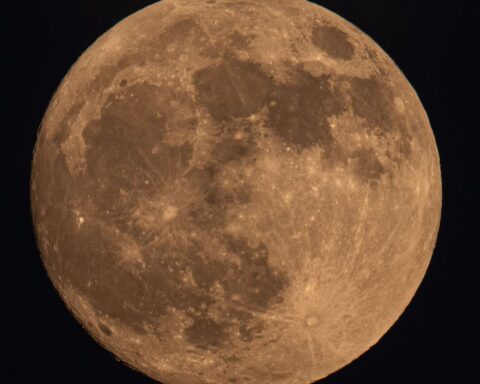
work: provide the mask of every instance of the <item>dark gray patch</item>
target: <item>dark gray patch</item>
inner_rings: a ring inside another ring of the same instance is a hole
[[[318,48],[323,51],[331,57],[346,60],[352,59],[354,52],[354,47],[348,40],[348,35],[344,32],[336,27],[315,25],[312,31],[312,43]]]
[[[128,81],[126,79],[122,79],[119,83],[120,88],[121,87],[125,87],[126,86]]]
[[[209,206],[213,206],[217,205],[226,208],[227,205],[239,205],[246,204],[251,202],[251,188],[246,185],[240,185],[228,191],[218,185],[213,185],[206,190],[205,200]]]
[[[199,40],[203,33],[202,29],[201,29],[193,18],[185,18],[177,22],[170,26],[159,36],[158,40],[152,42],[151,49],[157,54],[156,59],[160,61],[176,59],[192,46],[199,46]],[[193,43],[189,41],[193,39]]]
[[[249,185],[245,184],[241,184],[239,185],[234,187],[233,190],[234,200],[234,204],[247,204],[251,202],[252,189]]]
[[[253,137],[251,123],[242,119],[237,119],[230,122],[223,123],[215,139],[215,143],[210,160],[203,171],[205,175],[201,184],[197,183],[203,192],[204,199],[208,206],[208,211],[215,215],[224,215],[228,205],[248,204],[251,200],[251,186],[241,180],[241,176],[234,181],[237,183],[226,188],[223,183],[222,169],[226,164],[235,163],[240,164],[245,161],[252,161],[253,155],[257,149]]]
[[[208,289],[217,281],[222,280],[224,276],[227,272],[229,267],[224,263],[214,260],[207,261],[202,259],[200,255],[198,255],[198,260],[192,263],[191,268],[192,275],[194,279],[198,286],[204,289]]]
[[[291,379],[292,375],[292,373],[284,373],[270,372],[269,375],[269,380],[274,381],[282,380]]]
[[[102,159],[96,159],[90,164],[92,172],[99,167],[99,162],[109,160],[109,155],[113,157],[110,161],[112,166],[114,162],[122,162],[122,158],[128,157],[131,150],[139,146],[144,150],[150,149],[150,143],[161,143],[165,134],[165,124],[166,120],[164,113],[162,91],[159,87],[146,84],[138,84],[109,96],[102,110],[100,119],[91,121],[83,131],[83,137],[91,155],[96,150],[103,153],[107,151],[108,155],[102,156]]]
[[[395,128],[392,119],[395,115],[394,110],[393,94],[390,88],[375,79],[350,78],[352,101],[352,106],[355,113],[369,122],[374,124],[382,130],[386,132],[391,131]]]
[[[244,157],[249,153],[249,143],[244,140],[237,140],[232,139],[228,140],[224,140],[220,145],[216,146],[212,154],[214,159],[219,161],[219,164],[225,164],[234,161],[239,160]]]
[[[254,247],[249,245],[245,238],[234,238],[226,236],[226,244],[230,250],[240,258],[241,264],[239,268],[235,266],[231,269],[231,277],[227,275],[224,282],[227,292],[239,295],[247,305],[251,305],[260,310],[266,310],[270,305],[281,301],[281,294],[289,284],[286,275],[277,270],[269,264],[268,259],[269,252],[267,247],[262,243]]]
[[[185,329],[185,334],[190,342],[198,347],[202,348],[223,347],[229,338],[228,325],[224,322],[218,322],[206,316],[197,317],[192,325]]]
[[[269,124],[277,135],[293,146],[304,149],[314,145],[320,145],[327,153],[332,150],[334,141],[327,118],[346,111],[346,102],[344,96],[335,86],[330,83],[330,76],[315,77],[304,71],[297,71],[297,75],[290,85],[277,85],[269,100],[275,103],[270,106],[268,114]]]
[[[408,128],[407,118],[396,110],[394,99],[395,94],[391,87],[384,82],[373,78],[368,79],[354,78],[349,78],[351,89],[352,107],[355,114],[367,120],[370,126],[370,133],[376,134],[381,137],[396,131],[400,132],[400,141],[397,145],[397,150],[405,157],[409,155],[411,151],[411,145],[410,143],[411,135]]]
[[[199,70],[194,75],[193,81],[197,92],[198,102],[206,107],[211,116],[220,121],[228,121],[234,118],[243,117],[247,117],[262,107],[267,96],[270,90],[271,81],[268,75],[263,72],[258,64],[240,61],[228,55],[222,59],[220,64]]]
[[[238,49],[241,50],[246,49],[250,47],[254,38],[254,35],[241,33],[237,30],[234,30],[228,37],[229,45],[228,43],[228,48]]]
[[[193,186],[199,191],[198,201],[190,209],[188,215],[193,225],[208,231],[214,231],[223,228],[226,223],[226,213],[224,204],[214,204],[215,195],[222,193],[216,190],[220,187],[217,180],[218,174],[218,168],[212,165],[208,165],[207,167],[202,169],[194,168],[187,173],[186,177]]]
[[[233,355],[227,355],[227,356],[223,358],[223,362],[224,361],[228,363],[237,363],[241,361],[241,359],[235,354],[231,354]]]
[[[251,342],[255,339],[261,337],[261,335],[264,329],[264,325],[263,322],[257,322],[257,323],[253,325],[249,325],[249,320],[251,320],[249,317],[248,319],[243,322],[239,327],[240,337],[242,341],[247,343]],[[254,317],[252,314],[252,320]]]
[[[361,180],[367,183],[374,183],[380,179],[383,174],[385,174],[386,170],[377,157],[373,149],[359,149],[350,157],[356,161],[355,173]]]
[[[257,149],[254,138],[254,126],[246,119],[236,119],[222,124],[216,137],[216,143],[212,151],[211,164],[214,166],[220,167],[231,162],[239,162],[254,154]]]

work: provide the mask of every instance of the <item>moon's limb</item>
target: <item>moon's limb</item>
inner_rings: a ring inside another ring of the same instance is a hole
[[[306,383],[333,373],[375,344],[403,311],[421,282],[432,254],[439,223],[441,196],[439,159],[429,122],[417,95],[389,57],[365,35],[334,14],[304,1],[164,1],[134,14],[111,29],[85,52],[63,81],[47,110],[37,142],[32,171],[32,206],[38,242],[48,274],[75,316],[100,343],[137,370],[168,383],[202,382],[207,383]]]

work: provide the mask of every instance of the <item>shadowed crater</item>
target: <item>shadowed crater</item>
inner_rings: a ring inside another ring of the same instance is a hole
[[[98,327],[102,332],[108,336],[112,335],[113,332],[112,332],[110,328],[108,328],[105,324],[101,323],[98,323]]]

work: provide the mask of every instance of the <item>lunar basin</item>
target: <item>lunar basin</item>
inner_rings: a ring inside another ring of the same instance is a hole
[[[31,183],[32,210],[38,245],[49,277],[75,317],[99,343],[136,370],[166,384],[207,383],[247,383],[304,384],[323,378],[351,362],[377,342],[406,308],[426,272],[436,240],[441,208],[441,184],[438,152],[428,118],[414,90],[392,60],[366,35],[335,14],[304,0],[164,0],[131,15],[104,34],[80,57],[59,86],[44,117],[35,147]]]

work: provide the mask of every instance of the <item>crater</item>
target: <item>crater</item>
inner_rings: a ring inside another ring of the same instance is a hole
[[[108,336],[111,336],[113,334],[112,330],[102,323],[98,323],[98,328],[104,333]]]

